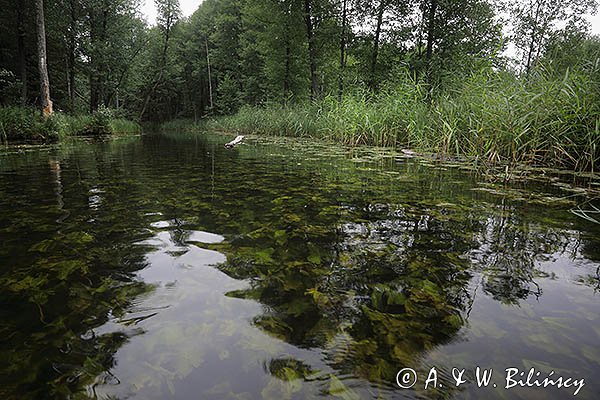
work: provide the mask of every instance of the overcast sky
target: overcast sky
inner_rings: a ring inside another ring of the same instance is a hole
[[[156,10],[154,4],[154,0],[144,0],[142,4],[142,13],[146,15],[149,23],[154,24],[156,19]],[[180,0],[180,5],[182,12],[184,16],[190,16],[199,6],[202,0]],[[594,16],[589,16],[588,19],[591,23],[592,32],[595,34],[600,35],[600,12]]]
[[[146,15],[149,23],[154,24],[156,19],[156,9],[154,5],[154,0],[143,0],[141,12]],[[179,0],[181,10],[184,16],[190,16],[199,6],[202,0]]]

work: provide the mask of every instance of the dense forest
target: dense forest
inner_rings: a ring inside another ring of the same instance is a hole
[[[53,1],[1,0],[0,31],[0,98],[5,116],[18,105],[41,108],[46,103],[40,91],[40,27],[45,30],[49,95],[55,109],[75,116],[99,112],[138,121],[164,122],[175,119],[201,120],[207,116],[236,115],[216,122],[221,128],[240,131],[324,136],[353,144],[406,145],[418,148],[481,156],[493,161],[497,159],[547,161],[554,158],[576,169],[593,169],[599,157],[600,39],[592,34],[583,14],[596,12],[596,0],[526,0],[511,2],[496,0],[375,0],[204,0],[190,18],[182,17],[177,0],[155,0],[158,15],[155,25],[149,25],[140,12],[139,0],[59,0]]]

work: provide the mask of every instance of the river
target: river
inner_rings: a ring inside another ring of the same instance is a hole
[[[576,386],[527,387],[537,378],[584,380],[576,398],[596,399],[600,391],[600,226],[568,212],[586,197],[556,179],[495,183],[459,166],[440,165],[375,148],[348,149],[306,139],[251,139],[231,150],[222,147],[231,138],[220,135],[170,133],[95,141],[82,139],[51,146],[0,149],[0,396],[4,399],[85,398],[116,399],[290,399],[334,398],[349,399],[572,399]],[[523,385],[507,381],[508,368],[518,369]],[[488,383],[476,382],[485,368],[493,375]]]

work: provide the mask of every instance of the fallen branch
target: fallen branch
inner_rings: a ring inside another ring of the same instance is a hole
[[[235,139],[230,142],[229,142],[224,145],[226,149],[227,148],[232,148],[237,145],[243,142],[244,136],[242,135],[238,135]]]

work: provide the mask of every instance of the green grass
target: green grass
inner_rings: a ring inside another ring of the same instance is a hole
[[[115,118],[110,120],[109,124],[109,128],[112,134],[141,134],[142,128],[140,124],[136,122],[127,119],[121,118]]]
[[[260,108],[245,107],[233,116],[216,118],[208,123],[208,128],[239,133],[325,138],[348,145],[364,144],[393,147],[407,147],[418,151],[470,157],[491,163],[515,164],[520,163],[596,171],[600,158],[600,95],[597,84],[584,74],[568,73],[559,78],[541,72],[528,81],[519,79],[508,73],[499,73],[489,70],[476,74],[452,91],[439,94],[431,101],[427,99],[425,86],[408,78],[396,87],[387,88],[375,96],[359,91],[346,95],[340,102],[335,96],[327,96],[316,103],[291,106],[270,105]]]
[[[17,107],[0,107],[0,143],[7,143],[10,141],[23,141],[27,140],[50,141],[58,140],[61,133],[62,118],[53,118],[46,120],[42,119],[39,112],[31,108]]]
[[[156,128],[161,131],[195,132],[203,129],[204,125],[205,125],[204,121],[200,121],[196,122],[191,119],[175,119],[161,124]]]
[[[32,141],[39,142],[53,142],[69,136],[104,134],[136,134],[141,133],[141,127],[138,123],[122,118],[114,118],[110,111],[100,110],[92,115],[79,115],[73,116],[58,112],[54,113],[52,117],[45,120],[41,117],[40,112],[33,108],[11,106],[7,107],[0,107],[0,143]]]

